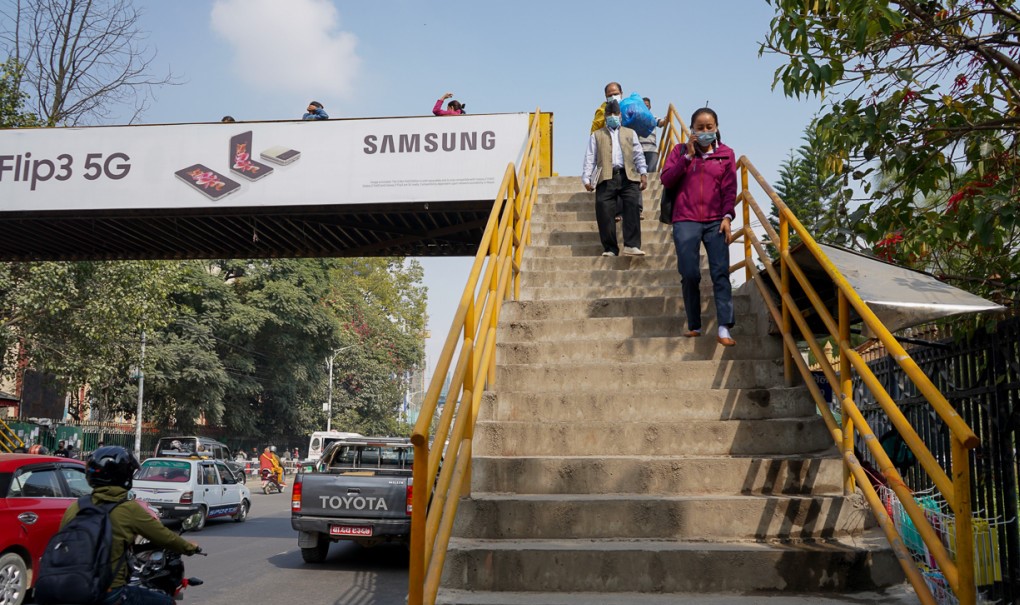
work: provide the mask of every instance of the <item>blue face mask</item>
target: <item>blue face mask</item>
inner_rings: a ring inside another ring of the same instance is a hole
[[[606,125],[611,129],[618,129],[621,125],[621,120],[620,116],[612,115],[606,117]]]
[[[717,137],[717,133],[713,131],[714,132],[700,132],[696,134],[697,140],[699,144],[703,147],[707,147],[711,145],[716,141]]]

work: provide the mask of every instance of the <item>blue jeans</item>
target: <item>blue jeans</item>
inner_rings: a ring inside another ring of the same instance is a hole
[[[673,222],[673,237],[677,255],[678,271],[681,275],[682,289],[689,330],[700,330],[702,326],[700,286],[701,274],[701,246],[703,242],[708,257],[709,271],[713,285],[718,325],[730,327],[734,324],[732,300],[732,287],[729,280],[729,247],[724,234],[719,232],[721,221],[705,223],[689,221]]]
[[[103,605],[174,605],[175,601],[170,597],[164,593],[137,586],[127,586],[125,585],[112,590],[108,593],[103,601]]]

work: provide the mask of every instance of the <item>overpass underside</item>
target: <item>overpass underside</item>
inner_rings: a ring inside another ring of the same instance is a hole
[[[491,200],[430,203],[372,204],[254,208],[214,208],[171,211],[66,212],[40,213],[6,213],[0,220],[0,261],[172,259],[307,257],[448,256],[474,255],[493,204]]]

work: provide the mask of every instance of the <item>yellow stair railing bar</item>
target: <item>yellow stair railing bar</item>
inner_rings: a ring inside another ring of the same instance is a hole
[[[543,114],[537,109],[531,116],[528,138],[518,171],[512,163],[507,166],[448,336],[439,358],[411,438],[414,445],[414,453],[408,605],[434,605],[460,498],[470,493],[471,460],[474,429],[483,393],[495,380],[496,331],[503,301],[510,296],[519,297],[521,267],[524,249],[530,242],[532,209],[536,200],[541,167]],[[436,417],[440,393],[458,347],[459,352],[442,412]]]
[[[781,327],[784,346],[784,374],[791,385],[795,368],[799,371],[843,458],[847,494],[859,486],[922,603],[936,602],[853,450],[855,432],[860,434],[890,487],[894,491],[961,605],[973,605],[976,601],[970,493],[970,468],[969,451],[979,445],[979,439],[820,249],[817,243],[745,156],[737,162],[741,177],[741,189],[737,201],[742,204],[744,224],[730,241],[743,238],[745,259],[733,267],[744,266],[746,276],[751,279],[752,247],[781,296],[781,308],[777,308],[762,279],[754,279],[776,324]],[[951,476],[944,471],[877,378],[849,342],[851,308],[882,343],[951,431]],[[853,400],[851,372],[855,370],[955,514],[956,560],[951,557]],[[825,271],[838,292],[838,317],[834,319],[790,253],[789,240],[791,227]],[[801,286],[814,310],[840,348],[839,373],[830,364],[789,290],[794,279]],[[792,328],[795,323],[833,389],[833,396],[840,402],[843,425],[838,425],[799,351]],[[779,233],[774,230],[748,188],[750,174],[779,209]],[[780,269],[777,273],[763,245],[750,227],[750,211],[758,217],[769,238],[769,243],[779,249]]]
[[[2,419],[0,419],[0,448],[7,452],[13,452],[13,450],[24,446],[24,442],[10,426]]]

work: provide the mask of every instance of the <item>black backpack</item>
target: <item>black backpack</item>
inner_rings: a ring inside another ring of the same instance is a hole
[[[112,526],[110,515],[113,509],[126,501],[96,505],[92,503],[90,495],[78,499],[79,513],[53,536],[43,553],[35,583],[35,602],[41,605],[91,605],[103,601],[116,573],[110,564],[113,541]]]

